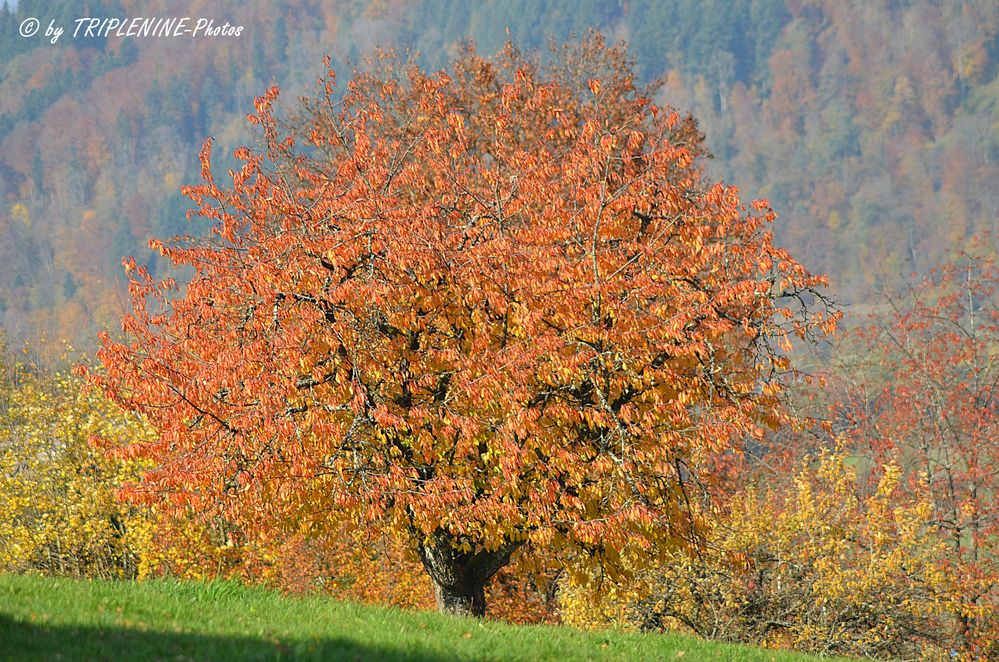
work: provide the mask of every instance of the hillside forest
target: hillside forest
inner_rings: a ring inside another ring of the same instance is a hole
[[[235,4],[231,17],[246,26],[245,38],[199,41],[180,47],[171,40],[81,39],[57,43],[5,37],[0,55],[0,230],[7,239],[0,248],[0,322],[12,337],[72,337],[78,341],[122,311],[121,257],[130,254],[159,270],[146,245],[149,238],[188,231],[183,215],[190,207],[178,187],[196,181],[200,141],[211,134],[222,156],[250,139],[244,116],[254,97],[278,82],[289,102],[311,87],[325,51],[341,64],[360,61],[378,45],[411,51],[424,66],[440,67],[469,36],[483,53],[495,52],[509,36],[523,49],[545,52],[548,39],[562,40],[593,27],[627,43],[642,82],[665,78],[659,101],[696,116],[713,158],[707,168],[751,197],[766,197],[780,215],[777,239],[814,272],[827,274],[838,301],[870,306],[877,291],[896,292],[979,233],[997,230],[995,109],[999,100],[996,54],[997,8],[990,0],[959,2],[825,2],[762,0],[727,2],[447,2],[283,2]],[[14,35],[19,17],[39,15],[71,26],[77,3],[25,2],[1,18],[3,35]],[[142,16],[168,10],[166,3],[124,2],[91,3],[93,13]],[[188,13],[214,15],[213,3],[191,2]]]
[[[0,572],[128,579],[221,577],[345,599],[533,623],[687,633],[769,647],[878,658],[987,659],[999,652],[996,473],[999,360],[999,6],[992,0],[672,0],[478,0],[301,0],[169,3],[163,0],[19,1],[0,8],[0,486]],[[70,34],[79,16],[171,16],[179,14],[242,25],[239,36],[140,39]],[[17,35],[28,17],[70,28],[56,40]]]

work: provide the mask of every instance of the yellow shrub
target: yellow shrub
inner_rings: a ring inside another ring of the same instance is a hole
[[[139,468],[133,462],[112,458],[88,442],[93,437],[123,441],[146,437],[151,433],[141,421],[125,414],[98,394],[87,391],[81,380],[68,371],[46,373],[14,360],[5,351],[0,372],[0,572],[37,571],[87,577],[136,577],[150,534],[147,512],[117,501],[115,493],[120,484],[137,479]]]
[[[854,471],[843,453],[827,453],[812,467],[803,468],[788,493],[747,488],[735,497],[727,513],[714,518],[698,552],[667,551],[663,562],[655,571],[639,573],[626,583],[564,581],[560,597],[563,620],[576,626],[687,630],[708,637],[821,652],[870,656],[939,657],[960,645],[953,628],[958,584],[942,570],[945,550],[929,529],[933,511],[929,503],[898,503],[897,485],[900,476],[897,467],[888,466],[874,494],[858,495]]]

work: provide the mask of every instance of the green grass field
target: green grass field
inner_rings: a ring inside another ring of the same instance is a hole
[[[0,576],[0,659],[5,660],[451,660],[772,660],[782,661],[816,659],[805,656],[708,642],[679,636],[584,632],[562,627],[526,627],[344,603],[318,597],[291,598],[266,590],[219,582],[206,584],[160,580],[141,583],[72,580],[21,576]]]

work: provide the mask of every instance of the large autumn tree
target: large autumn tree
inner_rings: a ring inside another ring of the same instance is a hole
[[[483,614],[485,584],[514,557],[559,554],[612,572],[691,539],[698,527],[689,504],[711,492],[709,470],[721,466],[727,452],[779,422],[788,339],[831,322],[832,316],[808,306],[820,281],[773,243],[768,224],[776,217],[764,200],[744,207],[733,187],[703,180],[698,161],[705,151],[694,123],[650,102],[654,90],[638,88],[624,52],[593,37],[558,52],[542,67],[511,47],[489,60],[466,48],[445,72],[431,73],[381,56],[338,93],[332,69],[287,122],[274,118],[275,88],[257,100],[250,121],[262,128],[262,148],[235,151],[243,165],[224,189],[212,172],[209,140],[202,154],[204,184],[185,188],[212,236],[151,242],[174,265],[194,270],[186,289],[154,280],[133,260],[126,260],[134,309],[123,321],[124,340],[102,335],[104,373],[92,377],[123,405],[144,414],[160,433],[157,441],[131,450],[157,462],[136,492],[222,518],[245,531],[272,536],[283,527],[315,532],[347,521],[406,537],[432,580],[442,611]]]

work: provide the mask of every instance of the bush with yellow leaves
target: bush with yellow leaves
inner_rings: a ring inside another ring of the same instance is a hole
[[[137,417],[126,414],[102,396],[87,389],[82,380],[67,370],[45,371],[12,355],[0,341],[0,572],[39,572],[84,577],[137,577],[151,536],[150,511],[120,502],[115,495],[120,485],[137,479],[140,468],[135,462],[111,457],[101,448],[95,448],[89,441],[95,438],[125,442],[150,435],[149,429]]]
[[[589,578],[564,581],[560,597],[562,619],[573,625],[597,627],[613,626],[645,630],[672,629],[691,631],[702,636],[783,648],[875,657],[946,657],[960,645],[952,617],[959,601],[957,583],[940,568],[946,552],[931,530],[932,508],[928,501],[899,503],[899,468],[886,466],[874,492],[861,495],[849,456],[842,451],[824,453],[814,466],[804,466],[789,490],[747,488],[734,497],[727,513],[709,519],[703,547],[693,553],[683,550],[665,551],[663,563],[655,571],[639,573],[627,581],[595,583]]]

